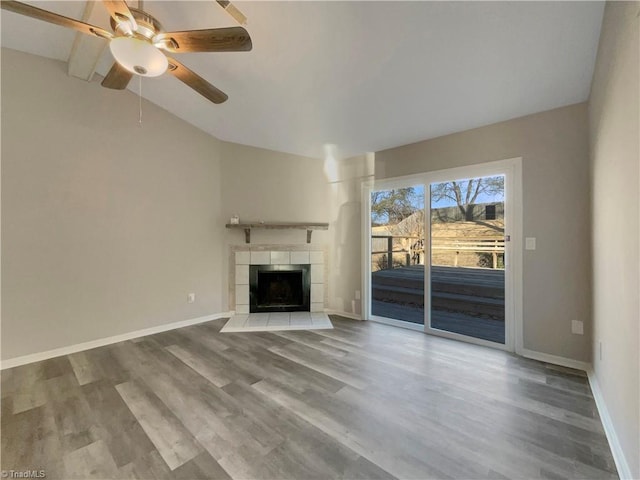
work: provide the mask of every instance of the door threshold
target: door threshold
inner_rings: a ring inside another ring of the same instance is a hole
[[[407,329],[417,331],[424,332],[425,330],[424,324],[420,324],[394,319],[372,315],[368,320],[375,322]]]

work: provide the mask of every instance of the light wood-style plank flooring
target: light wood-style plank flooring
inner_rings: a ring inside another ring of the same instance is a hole
[[[581,373],[524,359],[500,351],[429,336],[422,333],[369,322],[357,322],[333,316],[334,330],[257,333],[220,333],[223,319],[2,371],[1,458],[2,470],[46,470],[47,478],[154,479],[327,479],[446,478],[469,479],[539,478],[617,478],[615,467],[586,377]]]

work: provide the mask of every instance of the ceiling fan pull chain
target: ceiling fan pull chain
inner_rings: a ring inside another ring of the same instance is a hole
[[[141,93],[142,89],[142,76],[138,76],[139,80],[139,126],[142,127],[142,97]]]

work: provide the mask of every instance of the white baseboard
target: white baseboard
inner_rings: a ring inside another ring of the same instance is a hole
[[[633,479],[630,467],[627,461],[619,441],[610,415],[608,410],[594,370],[591,367],[587,372],[589,381],[597,408],[615,463],[620,479]]]
[[[580,361],[568,358],[545,353],[531,350],[523,348],[520,352],[516,352],[526,358],[537,360],[543,362],[575,369],[587,372],[591,369],[591,365],[587,362]]]
[[[99,339],[36,353],[7,359],[0,362],[0,370],[11,368],[22,365],[82,351],[128,340],[171,330],[231,316],[233,312],[223,312],[185,320],[134,331],[122,334]]]
[[[341,311],[335,310],[326,309],[323,311],[329,315],[337,315],[355,320],[362,320],[361,316],[358,314]]]

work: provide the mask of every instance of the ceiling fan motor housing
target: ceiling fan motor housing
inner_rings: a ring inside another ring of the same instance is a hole
[[[127,17],[122,17],[121,21],[117,21],[114,17],[110,17],[111,26],[114,32],[118,32],[123,30],[122,24],[129,26],[124,28],[131,31],[133,35],[142,37],[148,40],[152,40],[155,35],[163,30],[162,26],[156,18],[144,11],[133,8],[129,8],[137,24],[136,30],[133,30]]]

